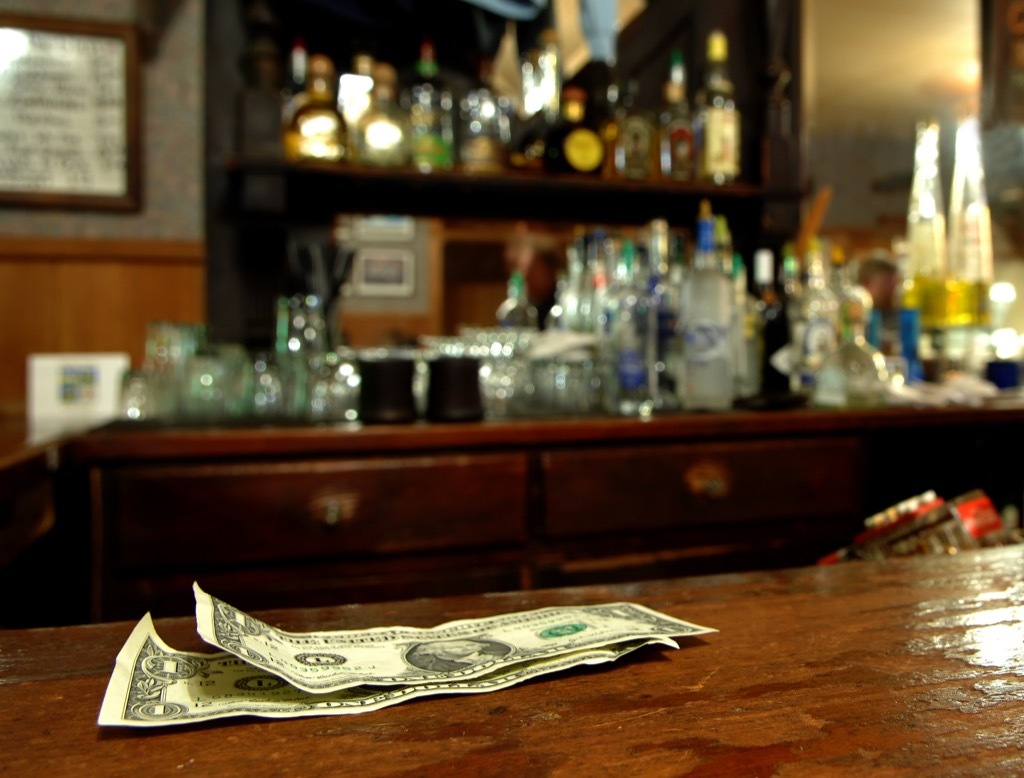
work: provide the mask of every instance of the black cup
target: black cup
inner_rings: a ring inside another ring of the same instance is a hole
[[[406,423],[414,421],[417,416],[413,385],[415,363],[412,358],[399,356],[374,356],[359,356],[358,366],[360,373],[359,418],[363,423]]]
[[[439,356],[429,361],[426,416],[429,421],[440,422],[478,421],[483,418],[484,412],[480,388],[480,363],[478,358],[465,356]]]

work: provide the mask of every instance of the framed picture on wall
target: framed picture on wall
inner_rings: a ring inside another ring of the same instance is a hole
[[[88,21],[0,14],[0,205],[130,211],[140,207],[139,72],[138,34],[135,26]]]
[[[361,248],[355,254],[353,266],[353,285],[357,295],[367,297],[411,297],[415,288],[415,253],[409,250],[383,247]]]

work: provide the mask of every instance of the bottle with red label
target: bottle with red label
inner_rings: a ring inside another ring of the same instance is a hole
[[[660,173],[663,178],[681,181],[690,181],[694,176],[694,150],[693,127],[686,91],[686,75],[685,64],[681,50],[673,50],[671,59],[669,79],[665,83],[663,89],[663,106],[658,118],[659,164]]]

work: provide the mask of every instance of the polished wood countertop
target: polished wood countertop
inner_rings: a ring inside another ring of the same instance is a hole
[[[551,605],[632,601],[720,631],[681,641],[681,650],[649,647],[610,665],[566,671],[494,693],[421,699],[365,714],[278,720],[238,717],[211,724],[142,730],[98,727],[95,720],[116,655],[134,625],[128,622],[0,632],[0,772],[21,776],[88,775],[232,775],[725,776],[1019,776],[1024,772],[1024,545],[951,555],[627,584],[255,613],[285,630],[352,629],[391,625],[430,626],[452,619],[478,617]],[[154,613],[159,634],[177,650],[205,650],[191,618],[163,619]]]
[[[722,440],[783,435],[793,437],[840,433],[855,435],[883,430],[912,430],[945,425],[964,428],[1024,423],[1024,401],[1015,400],[977,406],[949,406],[933,408],[890,407],[877,409],[837,410],[806,408],[779,410],[734,410],[716,413],[676,412],[643,419],[608,416],[521,418],[464,423],[432,423],[424,421],[397,425],[366,425],[358,423],[185,425],[181,424],[115,422],[66,439],[61,456],[68,461],[87,463],[128,459],[139,461],[181,456],[213,459],[240,456],[366,455],[451,449],[470,451],[518,446],[523,447],[608,443]]]

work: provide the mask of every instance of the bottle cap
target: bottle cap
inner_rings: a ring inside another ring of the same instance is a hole
[[[328,75],[334,72],[334,65],[330,58],[322,54],[312,54],[309,59],[309,71],[311,75]]]
[[[728,58],[728,41],[725,33],[720,30],[714,30],[709,33],[707,41],[707,60],[714,62],[725,62]]]
[[[754,277],[755,283],[770,283],[774,275],[774,256],[772,251],[766,248],[756,249],[754,256]]]
[[[374,60],[373,56],[367,53],[356,53],[353,58],[353,68],[354,72],[360,75],[371,76],[374,65]]]

